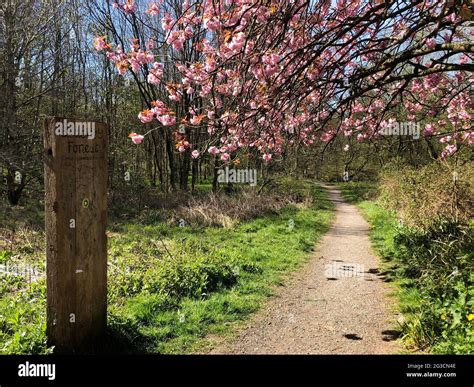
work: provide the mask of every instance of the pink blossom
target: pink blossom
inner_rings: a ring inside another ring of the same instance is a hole
[[[154,48],[155,44],[154,40],[153,39],[149,39],[146,43],[146,46],[147,50],[152,50]]]
[[[431,136],[434,132],[434,126],[431,124],[426,124],[425,127],[423,134],[425,136]]]
[[[140,122],[147,123],[157,119],[166,126],[182,122],[191,126],[203,125],[206,136],[202,140],[217,145],[207,150],[225,160],[232,160],[232,155],[246,152],[249,146],[266,160],[281,155],[289,144],[300,142],[307,146],[319,140],[330,141],[337,135],[356,136],[358,141],[377,140],[378,129],[389,126],[387,112],[399,112],[398,119],[411,121],[432,117],[432,123],[424,124],[423,136],[431,136],[443,131],[443,148],[451,144],[473,142],[472,137],[464,135],[472,125],[472,98],[464,87],[469,85],[474,78],[461,64],[473,62],[464,49],[450,58],[428,54],[444,41],[456,44],[474,33],[455,29],[450,23],[461,22],[461,18],[445,18],[446,12],[433,0],[421,1],[417,9],[402,11],[395,17],[386,13],[381,1],[344,0],[307,2],[301,0],[260,2],[248,0],[196,1],[186,0],[176,2],[176,8],[161,0],[132,1],[112,0],[123,13],[138,7],[151,16],[159,15],[159,19],[141,18],[139,35],[156,40],[146,44],[134,38],[129,52],[108,45],[103,37],[94,38],[94,49],[103,52],[124,76],[129,69],[138,74],[147,69],[146,82],[157,87],[164,78],[163,65],[154,63],[156,57],[164,58],[171,83],[160,88],[160,92],[166,87],[167,103],[176,101],[188,111],[177,110],[177,116],[162,101],[139,114]],[[406,80],[382,70],[393,49],[401,59],[400,68],[409,71]],[[411,12],[432,23],[422,25],[420,42],[408,34],[413,23]],[[119,19],[124,31],[134,35],[132,18],[122,15]],[[365,24],[356,21],[367,12],[369,17],[380,17],[382,22]],[[176,147],[179,151],[192,150],[178,133]],[[197,54],[190,57],[172,52],[186,48],[192,49]],[[433,59],[432,70],[415,73],[418,64],[421,68]],[[351,93],[350,87],[363,85],[360,95]],[[354,17],[353,30],[344,30],[344,25]],[[346,152],[352,147],[347,140],[341,147]],[[161,23],[163,36],[156,29],[156,22]],[[432,25],[437,20],[441,22],[436,31]],[[454,152],[452,145],[443,154]],[[439,121],[441,116],[447,123],[443,126]]]
[[[185,37],[183,33],[183,31],[172,31],[168,37],[167,39],[167,43],[171,45],[174,49],[178,50],[182,50],[184,47]]]
[[[199,125],[201,122],[204,116],[202,115],[199,116],[193,115],[190,120],[190,123],[193,125]]]
[[[209,153],[213,155],[215,155],[219,153],[219,149],[217,147],[213,146],[211,146],[208,150]]]
[[[161,22],[162,26],[163,29],[168,31],[172,29],[173,25],[176,22],[170,17],[172,16],[168,13],[165,13],[164,17],[163,17]]]
[[[147,123],[152,121],[154,116],[154,112],[148,109],[145,109],[145,110],[139,113],[138,116],[138,117],[142,123]]]
[[[169,99],[176,102],[180,101],[181,97],[181,92],[177,90],[176,86],[172,84],[168,84],[166,87],[166,89],[169,94]]]
[[[141,66],[140,62],[136,61],[138,60],[133,59],[130,61],[132,69],[134,72],[138,72],[139,71]]]
[[[132,132],[134,133],[130,133],[128,137],[131,138],[132,142],[135,144],[139,144],[143,141],[144,137],[145,136]]]
[[[213,17],[209,19],[204,18],[204,21],[203,26],[211,31],[217,31],[220,25],[220,24],[217,18]]]
[[[246,37],[244,33],[240,32],[233,36],[232,40],[228,43],[226,43],[227,48],[228,48],[234,52],[238,51],[244,46]]]
[[[206,84],[201,87],[201,90],[199,94],[202,98],[210,93],[212,88],[211,85]]]
[[[326,110],[322,110],[319,114],[319,118],[322,120],[324,120],[329,116],[329,112]]]
[[[116,63],[116,67],[119,72],[121,75],[125,75],[125,74],[128,70],[130,66],[129,62],[124,60]]]
[[[170,115],[164,114],[166,115],[159,116],[158,119],[162,124],[164,126],[171,126],[176,124],[176,118],[174,115]]]
[[[130,14],[135,12],[137,8],[135,2],[135,0],[126,0],[122,7],[123,11]]]
[[[159,15],[160,11],[159,6],[156,2],[153,1],[148,4],[148,8],[146,12],[148,14],[152,16]]]
[[[163,75],[163,64],[158,62],[154,62],[152,67],[149,71],[149,73],[147,79],[148,83],[155,85],[159,84]]]
[[[334,134],[330,132],[328,132],[324,133],[321,137],[321,140],[324,142],[329,142],[332,138],[333,140]]]
[[[429,49],[433,49],[434,48],[436,44],[436,40],[434,38],[430,38],[426,40],[426,45]]]
[[[441,155],[441,159],[442,157],[443,159],[452,155],[457,151],[457,146],[452,144],[448,145],[447,145],[445,149],[443,151]]]
[[[178,102],[180,101],[180,96],[177,92],[173,92],[169,94],[169,99],[173,101]]]
[[[474,145],[474,132],[465,132],[462,137],[463,141],[467,143],[469,145]]]
[[[200,153],[198,150],[193,150],[195,151],[192,151],[191,155],[193,159],[195,159],[199,157]]]
[[[156,77],[153,73],[149,73],[147,77],[147,82],[150,84],[154,85],[158,85],[160,83],[160,79]]]
[[[93,45],[96,50],[99,51],[103,50],[109,47],[105,41],[105,36],[98,36],[100,37],[95,37],[93,41]]]

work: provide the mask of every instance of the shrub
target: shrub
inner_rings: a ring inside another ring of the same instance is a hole
[[[173,258],[165,260],[161,264],[154,268],[149,269],[144,276],[145,290],[151,293],[156,293],[165,295],[176,299],[180,299],[184,297],[199,298],[221,287],[229,287],[236,283],[237,279],[237,274],[234,267],[222,257],[212,255],[212,253],[204,254],[194,253],[196,254],[181,254]]]
[[[413,312],[411,317],[404,325],[405,333],[409,335],[419,347],[431,346],[434,352],[449,353],[472,353],[474,349],[474,338],[470,321],[468,317],[474,310],[474,276],[472,268],[474,245],[474,229],[470,227],[464,227],[454,223],[443,222],[432,225],[426,232],[415,229],[402,228],[395,236],[396,259],[401,263],[398,275],[402,278],[411,278],[409,285],[417,288],[419,292],[419,303]]]
[[[472,164],[467,164],[457,170],[453,165],[442,162],[434,162],[425,166],[419,167],[403,167],[397,164],[386,167],[381,174],[381,193],[380,200],[385,207],[396,211],[399,217],[403,219],[407,225],[427,229],[433,224],[446,221],[455,223],[466,224],[473,218],[474,212],[473,200],[474,196],[474,188],[472,184],[474,177]],[[457,172],[457,181],[453,177],[453,172]]]

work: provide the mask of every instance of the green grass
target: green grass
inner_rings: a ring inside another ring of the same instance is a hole
[[[373,182],[346,182],[344,183],[336,183],[337,188],[341,191],[343,198],[350,203],[357,204],[376,198],[378,189],[377,183]]]
[[[265,302],[284,281],[285,277],[308,259],[315,243],[327,230],[333,215],[331,206],[323,190],[308,182],[292,188],[311,196],[313,200],[309,207],[302,204],[284,207],[281,211],[227,228],[209,227],[178,227],[162,221],[150,222],[123,221],[114,223],[109,229],[109,334],[103,350],[114,352],[190,353],[207,350],[213,344],[209,337],[218,335],[225,339],[232,336],[236,327]],[[23,283],[0,288],[0,353],[47,353],[48,349],[45,344],[44,280],[29,288]]]
[[[405,227],[400,224],[395,213],[387,210],[374,199],[377,186],[373,184],[348,183],[338,185],[345,199],[357,205],[371,226],[370,237],[374,248],[383,260],[382,269],[387,280],[392,283],[398,303],[398,308],[402,316],[399,320],[400,328],[408,351],[423,351],[435,353],[450,353],[457,354],[474,353],[474,320],[468,320],[469,313],[474,313],[474,297],[472,261],[469,257],[469,250],[472,258],[472,249],[468,238],[456,229],[457,234],[444,229],[431,231],[427,233]],[[459,273],[454,274],[453,269],[456,264],[460,267]]]
[[[133,240],[146,235],[162,235],[160,243],[165,244],[173,257],[177,253],[184,261],[168,268],[165,275],[154,269],[147,272],[143,287],[134,298],[124,300],[119,297],[115,298],[111,313],[119,323],[111,325],[113,329],[119,328],[121,334],[127,336],[130,330],[137,334],[138,347],[150,352],[169,353],[185,353],[201,350],[211,344],[205,337],[210,334],[231,334],[234,326],[260,307],[267,297],[273,294],[274,287],[283,283],[285,275],[300,266],[307,257],[318,237],[327,230],[331,217],[330,207],[321,190],[314,189],[315,205],[310,208],[287,207],[279,213],[250,221],[230,229],[209,227],[200,229],[183,227],[168,228],[158,225],[143,229],[135,225],[126,225],[120,233],[124,238],[112,239],[111,252],[122,251],[121,262],[136,259],[123,254],[133,244]],[[179,271],[184,267],[189,267],[188,275]],[[149,246],[150,250],[147,254],[153,255],[153,246]],[[204,272],[199,271],[204,265],[208,269]],[[211,290],[204,286],[213,283]],[[193,267],[196,261],[202,262]]]

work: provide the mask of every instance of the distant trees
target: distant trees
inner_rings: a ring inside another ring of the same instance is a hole
[[[124,158],[130,158],[127,151],[120,151],[120,143],[124,144],[133,120],[129,112],[140,108],[140,102],[132,87],[127,86],[123,80],[116,75],[112,66],[105,60],[99,61],[92,52],[91,39],[91,21],[82,2],[74,0],[65,1],[7,0],[0,4],[0,191],[13,205],[17,204],[26,188],[31,187],[35,193],[41,192],[43,167],[42,125],[44,116],[55,115],[104,120],[111,126],[111,169],[119,170]],[[117,178],[117,173],[110,172],[110,177]],[[117,162],[117,156],[123,159]],[[119,142],[116,148],[115,139]]]
[[[6,184],[6,195],[11,204],[17,204],[23,191],[29,182],[38,178],[42,167],[41,146],[42,142],[41,123],[41,115],[58,113],[58,101],[60,93],[65,91],[65,77],[67,69],[67,56],[63,47],[63,38],[64,8],[60,1],[40,2],[31,0],[27,1],[7,0],[0,5],[0,164],[2,179]]]

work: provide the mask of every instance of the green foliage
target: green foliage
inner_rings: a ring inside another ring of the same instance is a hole
[[[0,251],[0,264],[4,264],[11,259],[12,255],[12,251],[8,250],[2,250],[4,251]]]
[[[180,255],[172,259],[164,260],[158,267],[148,270],[144,276],[144,290],[154,293],[162,294],[168,297],[179,299],[186,297],[197,298],[204,296],[208,293],[223,288],[230,287],[236,283],[237,277],[231,264],[221,257],[205,254],[188,253]]]
[[[285,197],[294,193],[291,204],[246,220],[242,220],[227,228],[188,225],[180,227],[165,216],[154,217],[152,222],[147,215],[155,213],[151,208],[145,209],[135,217],[114,222],[108,232],[108,323],[109,333],[103,351],[124,352],[187,353],[201,350],[213,344],[207,338],[209,334],[231,335],[234,326],[256,311],[267,297],[273,294],[273,287],[282,283],[284,276],[303,263],[315,242],[328,228],[332,215],[331,206],[322,189],[308,182],[286,182],[280,192]],[[0,282],[0,353],[46,353],[52,350],[45,345],[45,280],[28,285],[22,277],[5,276]],[[41,266],[44,255],[35,245],[34,251],[24,252],[25,256]],[[272,188],[273,193],[280,189],[278,184]]]
[[[416,332],[415,326],[419,322],[425,328],[422,335],[415,335],[417,342],[419,346],[429,345],[434,352],[445,353],[473,353],[474,349],[473,323],[468,320],[468,315],[474,312],[474,274],[472,265],[474,246],[474,229],[466,228],[454,223],[439,223],[424,231],[402,228],[395,236],[394,243],[397,248],[396,253],[396,258],[401,265],[398,275],[403,278],[412,279],[413,285],[420,290],[420,305],[413,323],[407,325],[407,329]]]
[[[46,327],[45,318],[45,283],[43,281],[32,285],[27,291],[23,290],[11,293],[6,297],[0,298],[0,354],[13,354],[50,353],[53,349],[46,347],[46,338],[45,331]],[[2,276],[1,281],[11,282],[13,281]],[[7,290],[2,286],[2,295]]]

